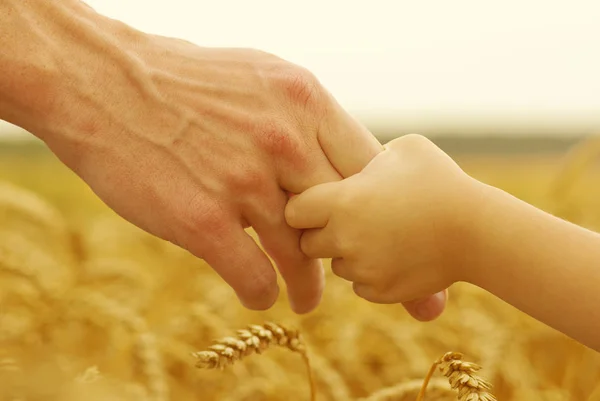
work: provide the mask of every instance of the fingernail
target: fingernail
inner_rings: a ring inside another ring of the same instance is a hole
[[[294,217],[293,212],[291,204],[292,200],[290,200],[286,206],[284,210],[284,219],[285,219],[287,224],[290,225],[291,222],[292,224]]]

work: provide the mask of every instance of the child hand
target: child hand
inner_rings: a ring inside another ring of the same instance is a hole
[[[301,238],[301,249],[310,258],[332,258],[332,270],[337,276],[352,282],[355,293],[368,301],[379,303],[393,303],[413,301],[444,290],[453,283],[465,279],[461,266],[469,250],[469,233],[475,217],[479,183],[465,174],[455,162],[426,138],[412,134],[394,140],[359,173],[344,180],[315,186],[290,200],[286,208],[286,220],[293,228],[306,229]]]

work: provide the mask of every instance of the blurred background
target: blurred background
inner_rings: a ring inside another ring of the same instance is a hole
[[[184,38],[202,46],[249,47],[269,51],[310,69],[346,108],[383,140],[409,132],[418,132],[448,142],[450,137],[462,146],[473,144],[487,148],[506,149],[510,140],[516,150],[564,146],[600,130],[600,51],[600,5],[595,1],[520,1],[484,2],[472,0],[414,2],[385,0],[362,2],[308,0],[297,2],[276,0],[199,2],[176,0],[150,2],[139,0],[89,0],[89,4],[100,12],[148,32]],[[4,123],[0,129],[2,137],[21,138],[29,137]]]
[[[290,320],[303,331],[316,373],[320,401],[350,401],[391,387],[393,396],[374,400],[414,400],[428,365],[446,351],[458,351],[484,367],[482,373],[494,386],[493,393],[503,400],[600,401],[600,356],[470,285],[453,286],[447,312],[435,322],[423,325],[412,320],[399,305],[372,305],[355,298],[346,283],[327,272],[328,285],[321,308],[306,316],[292,316],[284,298],[269,312],[247,312],[207,264],[131,226],[104,206],[84,183],[27,132],[0,121],[0,400],[130,400],[285,401],[305,399],[305,370],[295,357],[275,350],[224,372],[198,372],[190,355],[249,323]],[[251,47],[269,51],[310,69],[349,112],[363,122],[382,142],[412,132],[426,135],[457,160],[469,174],[550,212],[596,230],[600,229],[600,129],[600,4],[596,1],[390,1],[256,0],[188,1],[88,0],[96,10],[144,31],[183,38],[202,46]],[[446,383],[435,381],[429,400],[456,400]]]

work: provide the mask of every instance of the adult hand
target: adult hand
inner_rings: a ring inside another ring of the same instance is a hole
[[[4,60],[8,77],[0,83],[0,90],[14,93],[3,117],[42,138],[61,160],[81,176],[105,203],[126,219],[150,233],[181,246],[206,261],[233,288],[243,304],[250,309],[268,309],[278,297],[276,274],[268,257],[243,229],[252,226],[285,280],[293,310],[298,313],[308,312],[318,305],[324,283],[321,264],[304,256],[299,247],[300,232],[288,226],[283,216],[288,193],[299,193],[312,186],[356,174],[383,148],[367,130],[348,115],[310,72],[270,54],[254,50],[202,48],[181,40],[146,34],[104,17],[77,1],[20,3],[16,0],[7,0],[17,12],[26,9],[28,18],[36,16],[38,29],[12,41],[13,62]],[[24,79],[17,68],[27,64],[30,74]],[[10,90],[20,77],[19,90]],[[19,41],[28,40],[27,47],[19,46]],[[48,38],[56,46],[47,46]]]

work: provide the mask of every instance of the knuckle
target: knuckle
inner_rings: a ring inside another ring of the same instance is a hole
[[[304,68],[295,65],[286,67],[278,76],[276,83],[278,87],[282,90],[286,98],[294,104],[302,107],[309,108],[316,106],[321,98],[322,92],[322,87],[317,78],[311,72]]]
[[[269,184],[266,175],[262,169],[255,166],[247,165],[245,166],[239,166],[235,168],[230,168],[226,175],[226,183],[232,193],[240,195],[253,195],[259,193],[263,193],[265,190],[265,186]]]
[[[284,126],[281,122],[272,121],[268,121],[258,125],[256,135],[261,148],[271,157],[287,159],[297,159],[302,156],[301,148],[302,144],[302,139],[291,130]]]
[[[401,146],[401,147],[413,150],[417,149],[421,149],[430,145],[431,141],[421,134],[412,133],[403,136],[399,138],[397,142],[397,146]]]
[[[185,212],[180,217],[179,225],[184,229],[182,231],[184,238],[178,238],[177,242],[182,244],[189,249],[190,240],[184,240],[190,238],[197,242],[203,238],[209,233],[211,237],[217,240],[226,236],[227,231],[224,222],[223,214],[221,209],[211,202],[204,203],[201,196],[197,195],[190,200]]]

